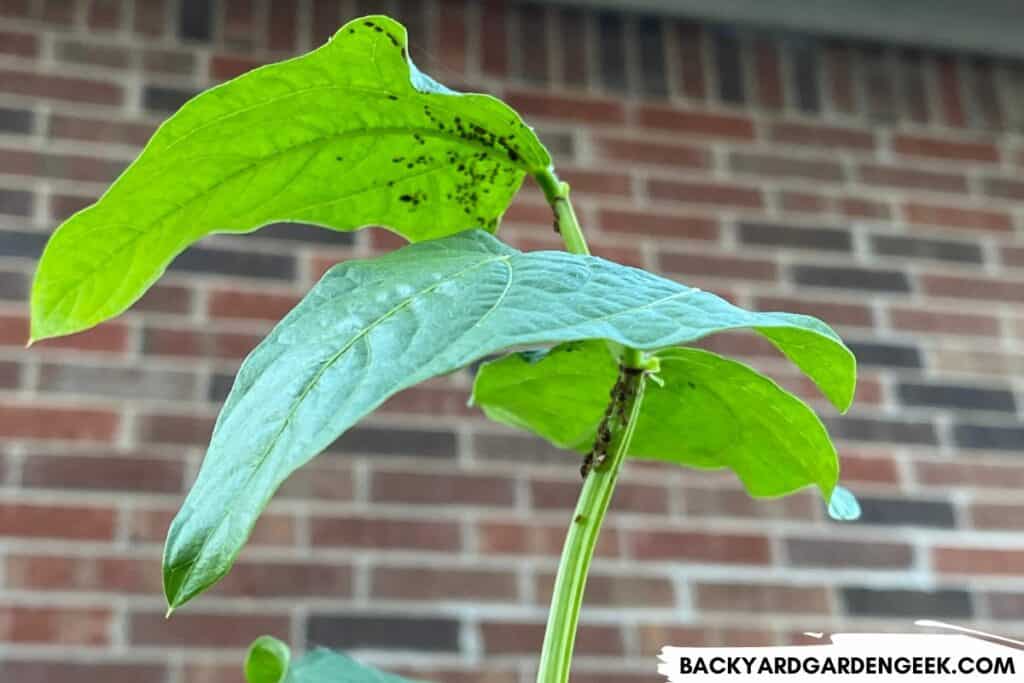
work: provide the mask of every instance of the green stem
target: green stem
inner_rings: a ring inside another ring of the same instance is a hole
[[[588,572],[603,521],[611,499],[617,479],[631,442],[640,411],[645,385],[645,373],[652,365],[637,349],[626,348],[622,351],[620,375],[624,386],[621,393],[613,392],[609,414],[613,418],[620,411],[628,416],[624,424],[613,433],[604,462],[598,461],[587,472],[565,541],[555,582],[536,683],[568,683],[576,632]],[[557,227],[569,252],[589,255],[589,250],[569,198],[569,187],[548,170],[536,177],[555,213]]]
[[[573,207],[569,198],[570,187],[567,183],[559,181],[551,168],[535,176],[555,214],[555,225],[562,237],[567,251],[576,254],[589,255],[590,252]]]

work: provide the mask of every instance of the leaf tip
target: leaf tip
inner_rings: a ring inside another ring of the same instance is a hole
[[[168,607],[165,614],[165,620],[169,620],[172,616],[176,608],[172,606],[168,606]]]

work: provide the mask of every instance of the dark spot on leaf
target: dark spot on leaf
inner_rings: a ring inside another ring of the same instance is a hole
[[[692,389],[696,389],[696,385],[692,382],[688,382],[688,386]]]
[[[400,99],[397,96],[393,95],[388,95],[388,99],[393,100],[393,101],[396,100]]]
[[[508,156],[511,161],[516,161],[520,158],[519,157],[518,153],[514,150],[509,148],[508,152]]]
[[[413,197],[408,194],[404,194],[399,197],[399,200],[405,202],[409,202],[413,201]]]

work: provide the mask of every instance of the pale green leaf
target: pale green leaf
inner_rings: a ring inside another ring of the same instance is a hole
[[[261,636],[251,644],[246,657],[244,668],[245,676],[247,683],[280,683],[284,681],[289,669],[290,657],[290,649],[285,643],[271,636]]]
[[[535,135],[510,108],[491,96],[452,92],[418,71],[408,58],[406,29],[388,17],[372,16],[347,23],[328,44],[304,56],[255,70],[193,98],[159,128],[140,156],[95,204],[70,217],[52,236],[39,263],[31,298],[31,334],[33,341],[83,330],[123,312],[159,278],[174,257],[195,241],[213,232],[245,233],[275,221],[298,221],[343,231],[380,224],[414,241],[435,238],[473,227],[494,230],[526,173],[548,168],[550,157]]]
[[[827,325],[809,316],[746,312],[711,294],[635,269],[596,258],[560,252],[519,253],[484,231],[475,230],[438,240],[412,245],[374,260],[346,262],[332,268],[301,302],[246,359],[218,419],[207,454],[197,480],[170,529],[164,556],[164,585],[169,604],[176,608],[226,574],[264,506],[284,479],[396,392],[508,347],[598,338],[650,350],[686,343],[718,331],[748,327],[769,335],[788,329],[773,340],[843,409],[852,397],[855,375],[854,357]]]
[[[745,365],[699,349],[672,348],[657,352],[660,383],[649,382],[628,455],[705,469],[729,468],[735,472],[751,495],[761,497],[781,496],[809,485],[816,485],[828,501],[839,476],[836,452],[821,421],[809,407],[768,378]],[[591,448],[618,372],[618,363],[602,341],[564,343],[543,356],[514,353],[482,366],[474,383],[473,400],[491,419],[532,431],[558,446],[586,453]]]

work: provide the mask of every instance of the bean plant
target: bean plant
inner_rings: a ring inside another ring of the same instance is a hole
[[[151,287],[180,252],[210,233],[248,233],[273,222],[295,221],[344,232],[372,225],[386,227],[411,243],[381,257],[337,263],[245,359],[215,425],[204,462],[167,535],[162,568],[168,615],[227,575],[263,509],[284,480],[396,392],[505,351],[479,367],[470,400],[492,420],[523,429],[578,455],[582,482],[557,574],[537,678],[540,683],[566,682],[588,567],[619,472],[627,458],[653,459],[700,469],[730,468],[753,497],[775,497],[814,485],[838,518],[856,515],[856,501],[838,485],[837,454],[821,421],[806,404],[751,367],[687,345],[713,333],[744,328],[763,336],[812,380],[837,410],[846,411],[855,393],[855,358],[830,326],[808,315],[745,311],[710,293],[590,255],[565,182],[559,181],[547,149],[517,113],[495,97],[451,91],[412,65],[404,26],[385,16],[367,16],[344,25],[327,44],[303,56],[260,68],[199,94],[161,125],[137,158],[96,203],[72,216],[53,233],[41,258],[31,291],[31,342],[85,330],[124,312]],[[292,664],[285,644],[263,636],[253,644],[244,668],[251,683],[402,680],[360,665],[342,654],[318,649]],[[542,189],[566,250],[520,252],[496,238],[501,218],[527,175]]]

